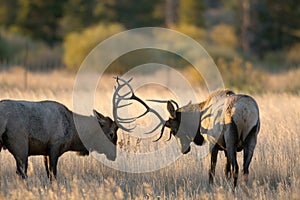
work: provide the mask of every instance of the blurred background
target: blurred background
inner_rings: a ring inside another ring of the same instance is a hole
[[[198,147],[193,146],[191,153],[181,157],[167,167],[155,172],[142,174],[126,173],[115,170],[99,162],[91,156],[82,158],[67,152],[59,159],[57,184],[51,184],[47,178],[42,157],[36,156],[29,157],[29,178],[25,181],[19,179],[15,173],[15,160],[8,151],[1,151],[0,180],[0,199],[58,199],[300,199],[300,120],[300,71],[300,0],[294,0],[105,0],[0,0],[0,99],[24,99],[32,101],[49,100],[59,101],[71,109],[75,101],[84,101],[89,88],[83,86],[82,95],[74,99],[73,90],[76,73],[85,57],[99,43],[112,35],[132,28],[152,26],[168,28],[184,33],[200,43],[212,57],[221,72],[226,87],[238,92],[250,94],[257,100],[260,109],[261,125],[258,142],[250,168],[249,187],[238,186],[236,194],[232,192],[230,185],[224,175],[222,160],[225,155],[220,153],[216,171],[216,181],[215,188],[209,187],[207,174],[210,163],[209,157],[203,157],[205,152]],[[112,76],[125,73],[133,67],[147,63],[160,63],[173,67],[181,73],[193,84],[200,102],[207,98],[207,89],[202,78],[188,62],[171,53],[153,49],[144,49],[131,52],[122,56],[109,66],[94,95],[94,108],[106,116],[112,116],[111,98],[115,82]],[[151,141],[157,138],[158,132],[145,139],[136,138],[119,129],[118,134],[118,146],[125,152],[137,154],[167,145],[167,134],[155,145]],[[175,99],[177,94],[163,87],[149,87],[145,86],[135,92],[141,99]],[[156,71],[153,75],[134,77],[134,81],[148,83],[159,75],[165,77],[167,84],[182,85],[179,81],[166,74]],[[124,156],[133,165],[142,166],[147,164],[152,166],[155,159],[141,160],[136,164]],[[189,47],[174,40],[174,45],[181,45],[182,53],[189,53]],[[164,114],[167,120],[168,113],[163,105],[152,107]],[[148,125],[151,120],[145,118],[138,126]],[[186,89],[179,86],[180,94],[188,94]],[[241,169],[243,155],[239,154],[238,158]],[[95,78],[92,71],[86,78]],[[92,110],[87,107],[86,113],[92,114]],[[158,158],[166,160],[166,156],[162,155]],[[141,110],[134,108],[134,114]],[[132,167],[125,162],[124,167]],[[160,36],[162,40],[169,36]],[[178,102],[184,106],[187,102]],[[238,184],[242,183],[241,176]]]
[[[17,73],[24,75],[17,80],[24,79],[23,85],[28,86],[28,74],[37,72],[62,74],[74,75],[86,55],[100,42],[112,35],[128,29],[151,26],[166,27],[186,34],[200,43],[213,58],[222,74],[226,87],[244,91],[257,92],[269,91],[298,93],[300,89],[300,3],[296,0],[277,1],[273,0],[154,0],[57,0],[46,1],[34,0],[0,0],[0,73],[12,71],[13,75]],[[133,66],[150,61],[155,61],[166,64],[176,68],[186,74],[194,84],[203,84],[203,80],[188,63],[183,61],[178,56],[156,50],[145,50],[141,52],[132,52],[119,58],[109,69],[109,73],[124,73]],[[5,80],[5,84],[10,84],[9,80]],[[2,84],[6,76],[2,78]]]

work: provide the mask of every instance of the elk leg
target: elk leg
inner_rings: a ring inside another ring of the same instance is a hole
[[[209,184],[213,184],[214,180],[215,172],[215,170],[217,159],[218,150],[217,145],[213,145],[215,146],[211,149],[211,164],[209,172]]]
[[[17,171],[15,172],[23,178],[23,179],[27,178],[28,157],[28,144],[23,140],[16,141],[14,142],[9,142],[13,139],[8,139],[7,145],[6,146],[9,151],[14,157],[16,161]]]
[[[44,163],[47,175],[48,178],[50,178],[49,165],[49,157],[48,156],[44,156]]]
[[[17,167],[17,169],[16,173],[22,177],[22,179],[26,179],[28,177],[26,173],[28,164],[28,162],[27,158],[24,158],[22,159],[16,156],[15,158]]]
[[[245,182],[247,183],[248,179],[249,170],[249,166],[252,159],[254,150],[256,145],[257,136],[256,134],[252,134],[248,139],[246,144],[244,148],[244,157],[243,170],[243,174]]]
[[[230,179],[231,175],[230,164],[230,162],[228,158],[227,152],[225,149],[224,154],[225,152],[225,170],[224,168],[225,177],[228,179],[226,180]]]
[[[231,147],[229,148],[228,149],[228,156],[230,163],[232,167],[232,171],[231,169],[233,176],[234,182],[234,186],[235,188],[237,184],[238,174],[239,168],[236,158],[236,152],[235,148]]]
[[[238,138],[238,134],[236,125],[233,123],[232,122],[229,126],[229,130],[224,134],[224,137],[226,145],[227,154],[233,176],[234,182],[234,187],[236,187],[237,183],[239,167],[237,161],[236,154],[237,156],[237,150],[236,146]]]
[[[13,154],[16,161],[17,171],[15,172],[23,178],[21,179],[26,179],[27,177],[28,158],[27,151],[22,152],[24,153],[18,152],[12,152],[12,154]]]
[[[50,181],[54,180],[55,178],[56,180],[57,169],[57,165],[59,154],[57,150],[52,150],[51,149],[49,158],[50,162]]]
[[[25,173],[27,176],[28,163],[28,156],[25,162]]]

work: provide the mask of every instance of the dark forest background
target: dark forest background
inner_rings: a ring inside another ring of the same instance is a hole
[[[151,26],[164,27],[176,30],[186,34],[202,44],[215,61],[225,78],[234,75],[237,79],[228,78],[227,86],[249,84],[247,77],[251,77],[258,80],[263,78],[265,72],[277,73],[300,67],[300,3],[296,0],[281,1],[277,0],[162,0],[57,0],[42,1],[38,0],[0,0],[0,68],[6,68],[17,65],[24,67],[29,70],[40,70],[45,71],[60,68],[65,68],[76,71],[87,54],[100,42],[114,34],[128,29]],[[141,56],[134,56],[130,55],[117,62],[118,67],[111,67],[111,71],[118,73],[126,71],[129,65],[126,60],[142,59]],[[165,56],[172,63],[177,62],[173,55],[163,54],[159,56]],[[189,67],[187,63],[176,66],[188,71]],[[147,52],[151,55],[157,55],[161,52]]]

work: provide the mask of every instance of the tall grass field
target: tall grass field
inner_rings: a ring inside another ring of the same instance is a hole
[[[180,157],[173,163],[157,171],[145,173],[131,173],[119,171],[106,166],[91,156],[82,157],[70,152],[66,153],[60,157],[58,164],[57,180],[51,183],[47,177],[42,156],[35,156],[29,157],[28,179],[22,180],[16,173],[15,159],[7,150],[0,151],[0,199],[279,199],[299,199],[300,195],[300,95],[282,92],[278,93],[267,93],[251,94],[257,101],[260,109],[261,125],[258,141],[250,167],[249,184],[244,184],[242,180],[242,152],[238,153],[238,160],[240,168],[240,175],[236,190],[232,193],[232,184],[227,181],[224,175],[225,159],[223,151],[219,153],[214,186],[210,187],[208,181],[208,171],[210,164],[209,156],[199,156],[201,148],[193,146],[190,153]],[[62,103],[72,110],[72,95],[75,78],[67,72],[27,73],[27,88],[24,87],[24,72],[20,68],[6,72],[0,72],[0,99],[23,99],[33,101],[46,100],[54,100]],[[107,90],[96,94],[95,108],[105,115],[111,116],[111,96],[114,80],[110,77],[104,77],[108,80],[102,82]],[[119,144],[126,142],[128,149],[151,147],[153,143],[142,141],[138,144],[127,139],[126,133],[119,129]],[[152,95],[158,96],[165,92],[165,96],[169,95],[168,91],[162,91],[158,89],[150,90],[146,88],[138,91],[139,96],[147,98]],[[205,100],[207,93],[199,89],[198,94],[199,98]],[[165,145],[168,143],[162,140],[160,145]],[[167,159],[163,157],[159,159]]]

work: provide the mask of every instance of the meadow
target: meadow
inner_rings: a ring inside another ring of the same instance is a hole
[[[237,188],[233,194],[231,184],[226,181],[223,171],[225,161],[223,152],[219,153],[214,187],[210,187],[208,183],[208,170],[210,161],[208,156],[204,157],[199,156],[200,149],[194,146],[189,154],[182,156],[170,165],[157,171],[145,173],[131,173],[119,171],[106,166],[92,156],[80,157],[73,153],[65,153],[59,160],[57,181],[52,183],[47,179],[42,156],[29,157],[28,180],[21,180],[15,172],[15,161],[9,152],[2,150],[0,154],[0,199],[299,199],[300,193],[300,95],[283,92],[272,92],[254,93],[250,94],[257,100],[260,109],[261,125],[258,142],[250,168],[249,181],[248,186],[242,183],[241,170]],[[35,101],[49,99],[59,101],[72,110],[72,93],[75,76],[67,72],[57,71],[46,73],[27,73],[27,88],[24,88],[23,76],[25,72],[21,69],[16,69],[6,72],[0,72],[0,99],[23,99]],[[107,91],[95,104],[97,109],[104,114],[111,116],[110,100],[111,96],[110,90],[114,83],[111,77],[107,77],[106,85]],[[142,97],[161,93],[162,91],[142,91],[138,92]],[[127,138],[126,133],[119,129],[119,143]],[[240,169],[242,169],[242,153],[238,153],[238,157]],[[199,89],[199,98],[204,100],[206,93]],[[142,141],[139,145],[139,149],[151,144]],[[124,142],[130,146],[130,141]],[[160,145],[165,145],[163,140]]]

